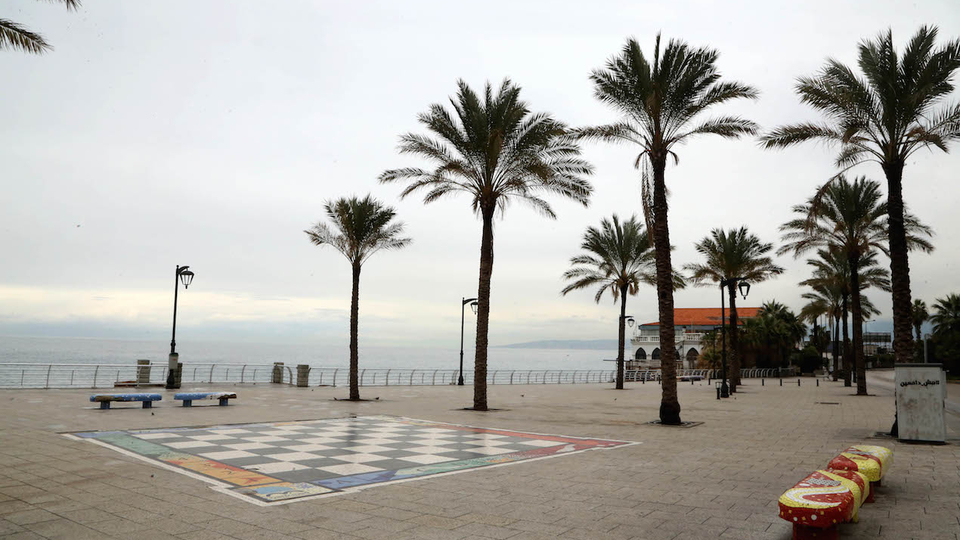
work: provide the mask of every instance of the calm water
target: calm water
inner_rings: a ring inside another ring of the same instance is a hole
[[[0,337],[0,363],[61,364],[76,363],[134,365],[136,359],[148,359],[156,363],[166,364],[170,344],[159,341],[148,341],[66,338]],[[191,363],[244,364],[269,364],[283,361],[286,365],[304,364],[323,367],[345,367],[349,364],[347,347],[333,347],[304,344],[268,344],[195,341],[178,345],[181,362],[187,365]],[[595,369],[614,369],[613,362],[602,362],[602,358],[616,358],[616,351],[588,350],[489,348],[489,369],[557,369],[572,370]],[[414,368],[418,369],[457,368],[459,360],[459,349],[387,347],[360,347],[360,367],[375,368]],[[473,349],[464,352],[464,369],[468,370],[473,368]]]

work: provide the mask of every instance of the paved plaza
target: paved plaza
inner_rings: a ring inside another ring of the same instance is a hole
[[[750,380],[734,398],[719,401],[711,384],[680,384],[684,420],[703,423],[689,428],[647,425],[658,416],[660,386],[629,382],[626,391],[614,391],[607,385],[490,386],[490,404],[500,410],[481,413],[461,409],[472,399],[471,387],[398,387],[361,389],[366,402],[344,402],[344,388],[299,388],[275,385],[199,386],[183,389],[236,391],[240,397],[229,406],[178,407],[167,397],[149,410],[132,403],[101,412],[88,402],[89,390],[0,390],[0,538],[7,539],[270,540],[353,539],[600,539],[692,540],[710,538],[787,540],[791,537],[791,525],[777,517],[778,495],[851,444],[880,444],[894,450],[893,464],[874,502],[863,507],[859,523],[842,525],[840,538],[960,539],[960,418],[955,409],[948,413],[948,446],[907,445],[875,436],[890,427],[893,412],[892,384],[888,373],[870,374],[871,396],[859,397],[840,383],[788,380]],[[295,485],[306,477],[293,475],[304,462],[271,456],[300,452],[316,455],[307,475],[319,481],[373,474],[386,480],[278,502],[228,490],[220,479],[174,463],[157,463],[163,452],[207,460]],[[555,458],[518,460],[504,466],[483,459],[576,444],[634,442],[600,450],[557,452]],[[473,460],[485,466],[467,467],[464,472],[396,478],[395,472]],[[376,471],[323,470],[349,463],[348,454],[378,456]],[[157,446],[155,456],[115,443],[132,439]],[[502,454],[460,454],[470,448],[509,448]],[[430,435],[457,435],[454,452],[442,451],[444,438]],[[231,442],[237,435],[297,440]],[[357,445],[333,434],[350,432],[365,440]],[[445,461],[404,464],[419,454]],[[959,385],[949,385],[951,400],[960,402]],[[522,448],[519,440],[545,442]],[[270,449],[230,445],[269,444]],[[232,428],[260,434],[224,433]],[[110,433],[121,436],[92,443]],[[555,446],[556,436],[570,440]]]

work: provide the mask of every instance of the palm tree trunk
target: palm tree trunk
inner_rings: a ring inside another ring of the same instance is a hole
[[[902,178],[904,163],[901,159],[882,164],[887,181],[888,193],[888,225],[894,328],[893,348],[896,363],[910,362],[913,355],[913,342],[911,328],[911,297],[908,252],[904,222],[904,206],[902,194]]]
[[[482,214],[483,226],[482,233],[480,259],[480,269],[478,293],[476,344],[474,382],[474,410],[484,411],[488,410],[486,384],[489,316],[490,289],[494,259],[493,242],[493,215],[496,207],[492,205],[488,208],[482,208]]]
[[[361,265],[355,262],[352,266],[352,288],[350,322],[350,362],[349,375],[350,381],[349,400],[360,400],[359,387],[358,348],[359,284],[361,269]]]
[[[853,335],[853,342],[857,387],[857,395],[867,395],[867,390],[865,376],[865,361],[863,348],[861,298],[860,292],[859,257],[855,255],[848,257],[850,270]]]
[[[673,289],[673,277],[671,259],[664,172],[666,163],[666,155],[652,156],[654,179],[653,207],[654,241],[659,317],[659,331],[661,354],[662,392],[660,415],[661,423],[669,425],[681,425],[680,413],[681,409],[678,399],[676,375],[676,361]]]
[[[832,352],[833,358],[833,380],[834,382],[838,380],[840,366],[838,357],[839,353],[839,340],[840,324],[839,315],[834,318],[835,324],[832,332],[833,342]]]
[[[741,365],[738,346],[738,334],[737,329],[738,318],[736,306],[736,289],[733,283],[729,286],[729,298],[730,304],[729,323],[730,327],[729,331],[730,341],[731,358],[730,367],[731,371],[730,376],[730,392],[735,394],[737,386],[741,383],[740,378],[740,373]]]
[[[626,310],[625,306],[627,298],[627,285],[621,287],[620,293],[621,307],[618,327],[619,333],[617,366],[616,385],[616,389],[624,389],[624,362]]]
[[[851,358],[848,329],[848,295],[844,294],[842,301],[842,323],[843,345],[844,387],[852,387],[851,376],[852,363]]]

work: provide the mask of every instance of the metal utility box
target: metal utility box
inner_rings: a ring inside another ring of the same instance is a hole
[[[904,441],[946,442],[945,411],[946,387],[946,373],[942,368],[942,364],[895,364],[896,407],[898,418],[898,439]]]

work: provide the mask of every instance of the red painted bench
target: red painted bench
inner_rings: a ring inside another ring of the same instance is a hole
[[[793,524],[793,540],[839,540],[838,523],[857,522],[859,508],[866,500],[870,491],[870,483],[864,475],[856,471],[838,470],[819,470],[810,474],[784,493],[779,499],[780,517]]]
[[[881,485],[881,481],[892,461],[892,451],[886,447],[866,445],[856,445],[848,448],[829,462],[829,469],[856,471],[864,475],[871,484],[870,493],[867,502],[873,502],[874,492],[875,487]]]

